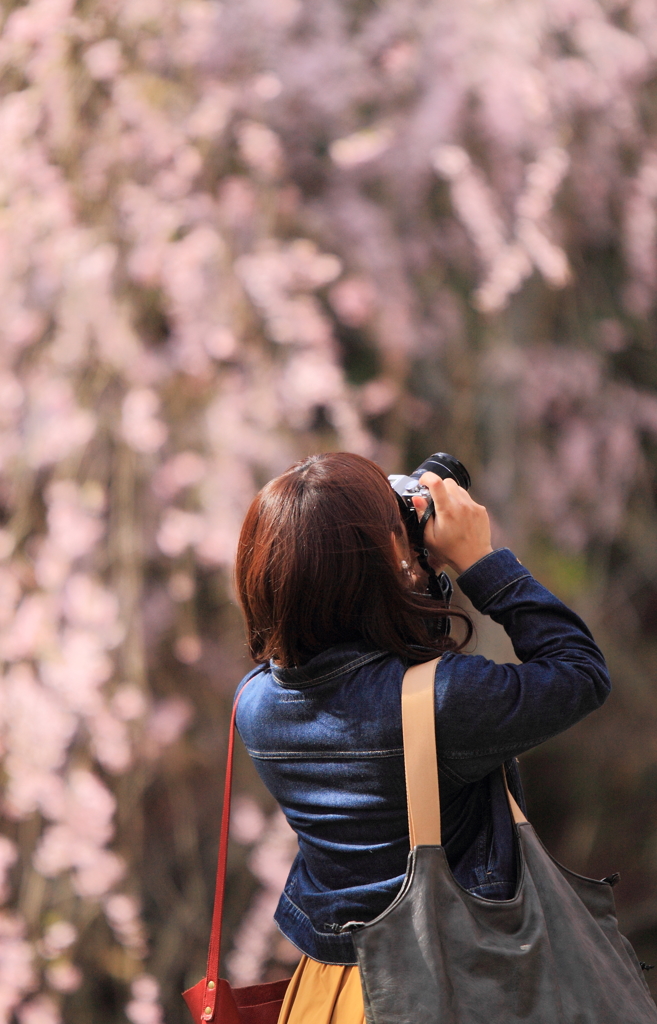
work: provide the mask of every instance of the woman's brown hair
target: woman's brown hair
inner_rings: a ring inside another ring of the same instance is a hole
[[[236,564],[237,591],[246,618],[250,652],[256,663],[271,659],[285,667],[297,666],[336,643],[362,639],[377,649],[393,652],[408,662],[425,661],[446,649],[460,649],[469,639],[473,629],[465,612],[449,612],[434,600],[412,590],[400,566],[391,535],[408,545],[396,499],[385,474],[375,463],[358,455],[338,452],[311,456],[268,483],[256,496],[247,513],[240,536]],[[462,645],[447,637],[436,637],[431,623],[450,614],[466,621],[467,635]]]

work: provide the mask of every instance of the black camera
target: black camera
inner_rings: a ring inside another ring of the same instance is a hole
[[[397,497],[402,517],[411,547],[416,551],[421,568],[427,573],[428,593],[434,598],[443,602],[448,608],[451,598],[453,589],[450,578],[443,572],[436,574],[428,563],[428,553],[424,545],[423,536],[426,523],[434,512],[434,505],[428,488],[420,484],[419,480],[424,473],[431,471],[443,479],[452,479],[466,490],[470,489],[471,481],[468,471],[462,463],[453,456],[446,453],[439,452],[433,454],[409,475],[390,475],[388,479]],[[417,494],[426,498],[428,504],[423,516],[419,519],[412,500]],[[445,635],[449,633],[449,620],[446,619],[442,631]]]
[[[462,463],[453,456],[446,453],[439,452],[433,454],[409,475],[390,475],[388,479],[397,497],[411,547],[419,551],[424,549],[423,536],[426,523],[435,510],[428,488],[419,484],[419,480],[425,472],[432,472],[444,479],[453,479],[456,483],[467,491],[471,488],[471,481],[468,471]],[[411,499],[419,494],[428,500],[428,507],[420,520]]]

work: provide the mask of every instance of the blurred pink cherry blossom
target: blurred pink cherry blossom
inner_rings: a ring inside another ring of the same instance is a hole
[[[202,517],[195,513],[191,513],[175,508],[168,508],[165,513],[157,537],[157,545],[163,553],[171,557],[179,555],[189,546],[193,545],[202,539],[204,531],[204,522]]]
[[[238,136],[240,149],[242,157],[256,174],[260,174],[267,178],[272,178],[278,176],[282,170],[283,158],[282,148],[276,134],[264,125],[254,122],[246,122],[239,126]]]
[[[249,858],[249,868],[263,886],[254,898],[237,931],[232,949],[227,959],[227,966],[231,983],[235,985],[249,985],[260,979],[263,966],[270,954],[271,943],[276,927],[273,916],[284,883],[297,850],[296,836],[281,811],[276,811],[271,817],[256,844]],[[238,806],[238,820],[241,812]]]
[[[141,907],[139,901],[129,895],[117,893],[106,898],[103,904],[105,914],[119,942],[125,947],[131,950],[139,957],[144,957],[147,951],[143,924],[141,920]]]
[[[77,930],[70,921],[59,919],[46,927],[38,948],[39,954],[47,959],[56,959],[74,943],[78,936]]]
[[[137,389],[128,393],[123,403],[122,422],[122,432],[125,439],[137,452],[150,453],[157,451],[165,442],[167,435],[167,427],[155,417],[159,409],[159,400],[155,392],[149,389]]]
[[[144,715],[147,709],[147,702],[143,691],[134,684],[126,683],[120,685],[115,689],[110,702],[113,713],[120,719],[127,722],[139,719]]]
[[[5,810],[15,817],[26,816],[38,808],[49,816],[62,798],[61,783],[56,773],[64,763],[69,743],[76,729],[76,719],[55,695],[44,689],[26,664],[20,664],[10,669],[2,681],[4,716],[5,769],[8,775],[5,797]]]
[[[159,497],[165,500],[170,500],[182,489],[197,484],[203,477],[207,468],[205,460],[197,453],[192,451],[186,451],[177,454],[162,465],[153,476],[152,485],[154,490]]]
[[[119,774],[125,771],[133,762],[132,750],[128,733],[124,721],[110,713],[104,706],[86,719],[87,725],[91,735],[91,747],[98,763],[109,772]]]
[[[376,308],[376,292],[371,282],[364,278],[352,277],[343,279],[333,286],[329,294],[331,305],[342,322],[352,327],[360,327],[370,320]]]
[[[330,156],[338,166],[345,168],[354,167],[375,159],[387,150],[393,140],[393,133],[389,125],[380,125],[359,131],[334,141],[330,147]]]
[[[17,1013],[19,1024],[62,1024],[62,1018],[58,1008],[53,999],[48,996],[40,995],[22,1005]]]
[[[266,826],[266,818],[261,808],[252,797],[243,795],[233,801],[231,812],[230,831],[231,839],[242,844],[249,845],[257,841],[261,837]]]
[[[99,513],[102,509],[102,495],[92,489],[81,489],[71,481],[61,480],[51,484],[46,493],[48,512],[49,543],[53,552],[62,557],[73,561],[87,553],[103,535],[105,525],[99,518]]]
[[[23,920],[16,915],[0,911],[0,1021],[4,1024],[10,1024],[12,1012],[19,1004],[25,994],[33,990],[37,983],[33,965],[34,950],[31,944],[24,938],[25,928]]]
[[[133,981],[131,985],[132,999],[127,1005],[125,1010],[127,1018],[134,1024],[162,1024],[163,1020],[162,1010],[159,1004],[159,987],[155,979],[149,975],[142,975]]]
[[[115,78],[120,71],[122,64],[121,47],[118,40],[110,38],[93,45],[84,53],[84,60],[91,76],[97,80],[109,80]]]
[[[52,877],[73,868],[73,887],[81,896],[101,896],[114,886],[125,872],[125,866],[119,857],[105,849],[106,843],[112,838],[114,830],[112,820],[116,803],[114,798],[98,778],[89,771],[77,769],[70,773],[63,795],[62,806],[54,817],[55,823],[47,827],[40,840],[34,855],[34,865],[37,871],[46,877]]]
[[[28,394],[28,409],[25,425],[25,454],[28,464],[35,468],[61,460],[90,440],[97,424],[91,411],[76,406],[71,385],[67,380],[54,378],[46,379],[37,377],[31,383]]]
[[[68,960],[60,959],[48,965],[45,974],[48,983],[55,991],[63,993],[69,993],[77,991],[81,985],[83,980],[83,976],[81,970],[75,965]]]
[[[202,652],[202,643],[199,637],[193,634],[187,634],[177,638],[174,644],[174,652],[178,660],[186,664],[194,664],[201,658]]]
[[[173,697],[162,700],[155,704],[147,719],[145,729],[145,735],[148,745],[148,749],[153,755],[159,752],[161,748],[168,746],[175,742],[184,731],[191,720],[193,715],[193,710],[189,702],[179,697]]]

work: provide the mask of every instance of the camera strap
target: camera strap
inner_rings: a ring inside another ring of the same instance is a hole
[[[425,548],[423,551],[418,553],[418,562],[423,570],[427,573],[427,591],[432,598],[440,601],[449,607],[453,591],[453,587],[450,577],[444,572],[436,573],[434,569],[429,565],[427,558],[427,552]]]
[[[420,566],[427,575],[427,591],[430,597],[442,603],[445,607],[449,608],[453,592],[453,585],[449,576],[444,572],[436,573],[428,561],[429,551],[425,548],[416,548],[417,559]],[[450,621],[447,617],[438,624],[438,631],[440,635],[449,636],[451,627]]]
[[[435,507],[433,500],[429,498],[427,506],[419,522],[419,527],[420,533],[423,537],[425,527],[429,519],[434,515]]]

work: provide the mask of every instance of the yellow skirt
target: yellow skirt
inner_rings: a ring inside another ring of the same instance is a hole
[[[360,978],[357,966],[346,966],[319,963],[304,955],[301,960],[289,984],[278,1020],[278,1024],[365,1024],[364,1010]]]

